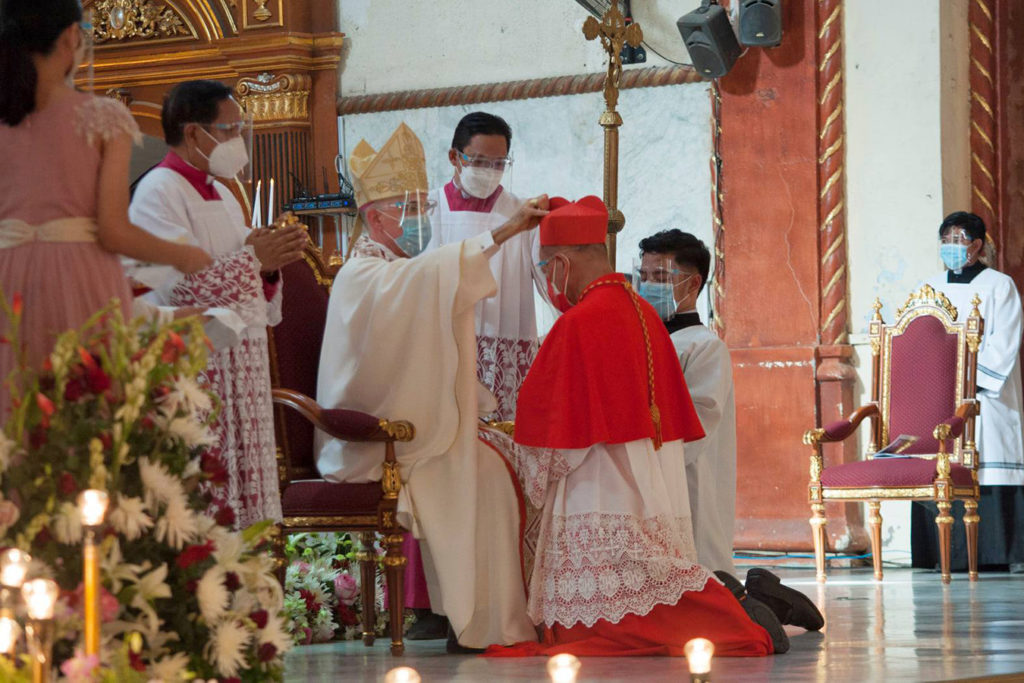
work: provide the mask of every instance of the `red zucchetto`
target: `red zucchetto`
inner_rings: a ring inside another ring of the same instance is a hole
[[[604,243],[607,235],[609,214],[604,202],[596,196],[586,196],[575,202],[571,202],[561,197],[551,197],[549,207],[549,212],[540,222],[540,246],[566,246]]]

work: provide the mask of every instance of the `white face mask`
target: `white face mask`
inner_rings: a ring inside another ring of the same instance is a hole
[[[209,174],[224,178],[233,178],[248,164],[249,160],[247,148],[243,137],[239,136],[227,141],[218,143],[209,156],[204,155],[197,147],[197,151],[207,159],[209,167]],[[216,141],[203,127],[203,132]]]
[[[463,166],[460,170],[459,178],[461,189],[471,196],[481,199],[485,199],[491,196],[498,187],[503,176],[503,170]]]

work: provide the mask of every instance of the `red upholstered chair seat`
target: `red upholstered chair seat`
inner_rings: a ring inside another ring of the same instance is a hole
[[[334,516],[364,514],[377,508],[383,494],[381,484],[377,482],[358,484],[329,482],[324,480],[295,481],[285,488],[282,498],[283,514],[287,517],[316,516]]]
[[[930,459],[912,458],[884,458],[848,463],[824,468],[821,477],[822,486],[829,487],[863,488],[874,487],[897,487],[928,486],[934,483],[936,475],[936,461]],[[957,463],[950,463],[952,482],[958,486],[973,486],[971,470]]]

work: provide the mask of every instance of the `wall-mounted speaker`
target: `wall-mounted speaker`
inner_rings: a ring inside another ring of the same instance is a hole
[[[772,47],[779,45],[782,39],[782,15],[781,10],[782,0],[741,0],[739,7],[738,31],[740,43],[747,46]]]
[[[741,49],[731,25],[726,11],[716,3],[700,8],[681,17],[677,22],[677,27],[690,55],[694,67],[703,77],[716,78],[726,75],[741,53]]]

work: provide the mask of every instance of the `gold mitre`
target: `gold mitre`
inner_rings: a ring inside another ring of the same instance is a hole
[[[349,164],[353,179],[358,206],[362,207],[371,202],[418,191],[424,193],[428,190],[423,146],[414,132],[403,121],[379,151],[375,151],[365,139],[361,140],[350,155]]]

